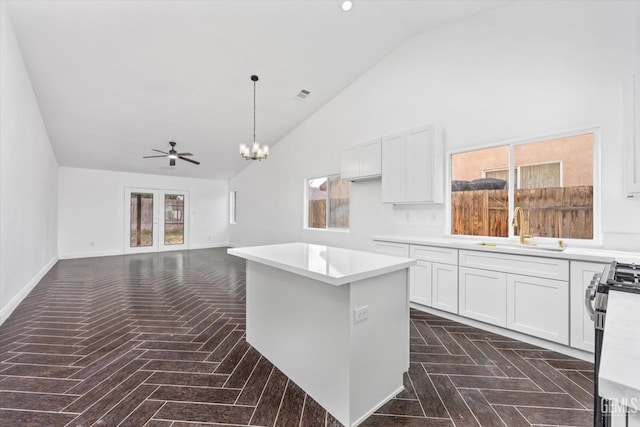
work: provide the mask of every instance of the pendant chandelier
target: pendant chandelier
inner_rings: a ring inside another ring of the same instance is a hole
[[[261,145],[256,142],[256,83],[259,79],[257,75],[252,75],[251,79],[253,82],[254,89],[253,108],[253,143],[250,148],[245,144],[240,144],[239,150],[241,157],[247,160],[259,160],[266,159],[269,154],[269,149],[268,145]]]

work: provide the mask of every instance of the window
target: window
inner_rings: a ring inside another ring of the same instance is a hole
[[[306,228],[317,229],[331,229],[348,230],[349,226],[349,210],[350,182],[345,180],[341,180],[339,175],[308,179],[305,183],[305,198]]]
[[[237,205],[236,200],[237,192],[238,191],[234,190],[230,192],[229,201],[229,220],[230,224],[236,224],[237,222]]]
[[[594,133],[590,132],[536,141],[516,142],[495,147],[458,153],[451,155],[451,234],[485,236],[508,237],[516,234],[511,226],[510,215],[517,206],[525,210],[524,232],[539,237],[581,239],[594,239],[594,152],[595,140]]]

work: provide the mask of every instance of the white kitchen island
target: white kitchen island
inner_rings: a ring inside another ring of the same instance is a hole
[[[345,426],[356,426],[403,389],[403,374],[409,367],[409,315],[408,268],[417,262],[410,259],[304,243],[282,244],[228,249],[228,253],[246,259],[246,333],[248,342]]]

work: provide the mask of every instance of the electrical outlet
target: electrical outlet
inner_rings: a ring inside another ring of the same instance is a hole
[[[367,305],[362,307],[361,307],[354,310],[354,324],[357,323],[364,321],[368,319],[368,314],[369,306]]]

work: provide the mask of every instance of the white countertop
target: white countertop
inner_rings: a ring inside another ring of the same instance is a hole
[[[618,402],[626,398],[629,403],[631,398],[640,398],[640,371],[637,367],[640,350],[640,294],[636,294],[616,291],[610,291],[608,299],[603,342],[599,375],[599,394],[603,397],[609,399],[618,399]]]
[[[340,285],[392,272],[415,265],[416,261],[411,259],[374,253],[327,246],[296,242],[283,244],[235,248],[228,249],[229,254],[297,274],[333,285]]]
[[[452,237],[425,237],[385,235],[373,236],[373,241],[379,241],[444,247],[491,252],[507,253],[578,261],[608,263],[614,260],[627,263],[640,263],[640,252],[632,252],[609,250],[597,248],[582,248],[570,246],[561,251],[543,249],[543,245],[536,247],[519,245],[517,241],[499,241],[495,238],[475,239]],[[497,246],[482,246],[483,242],[494,244]],[[529,240],[535,242],[535,238]]]

